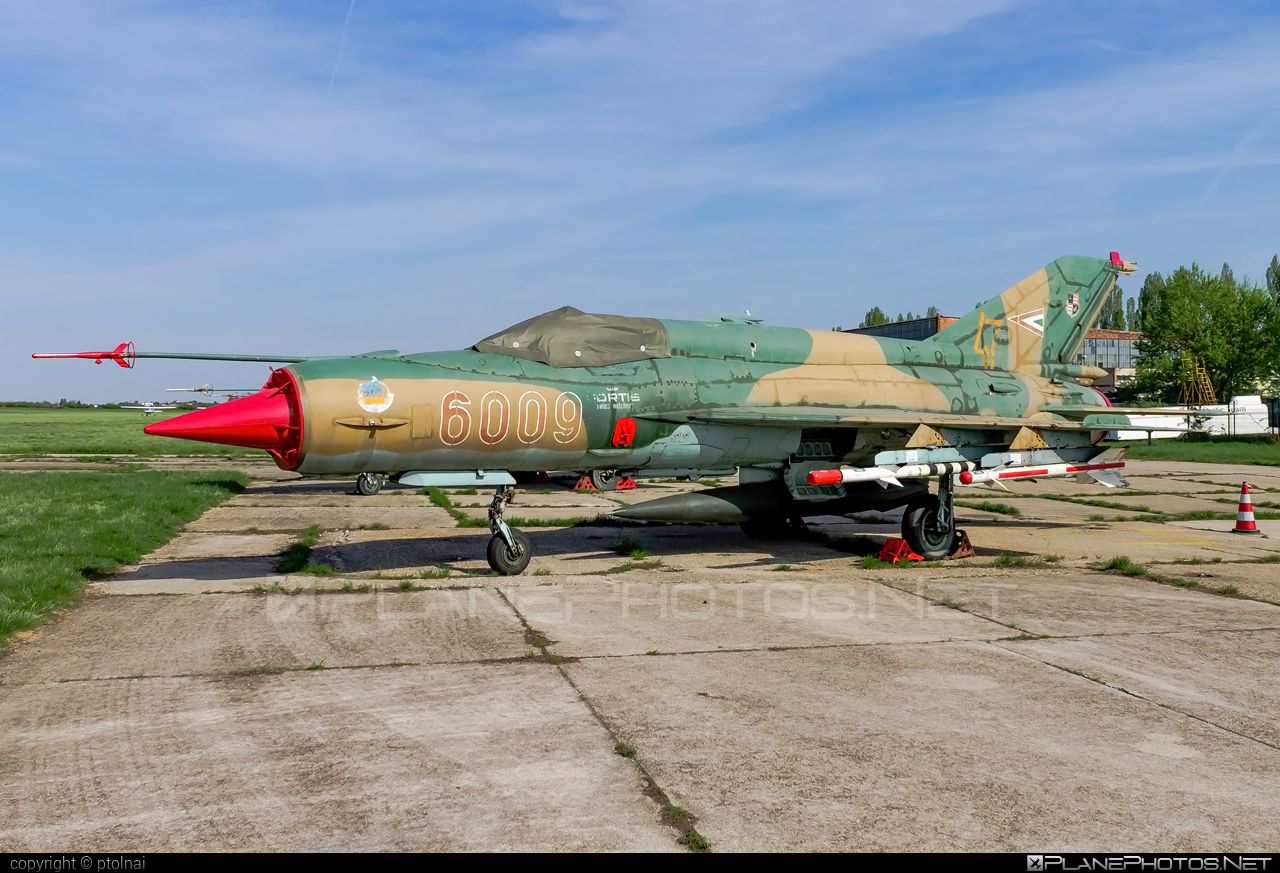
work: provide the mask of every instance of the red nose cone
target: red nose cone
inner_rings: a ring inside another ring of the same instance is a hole
[[[275,457],[278,465],[289,470],[297,465],[302,439],[303,423],[294,382],[286,370],[278,370],[259,393],[147,425],[143,431],[148,434],[267,450]]]

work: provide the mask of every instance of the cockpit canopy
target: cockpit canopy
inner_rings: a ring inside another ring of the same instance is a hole
[[[556,368],[604,366],[671,356],[669,335],[662,323],[656,319],[585,313],[575,308],[566,306],[528,319],[480,341],[472,348],[477,352],[502,355],[539,362]]]

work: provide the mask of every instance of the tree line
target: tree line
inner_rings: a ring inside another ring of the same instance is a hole
[[[1156,271],[1147,276],[1136,299],[1125,301],[1118,288],[1107,302],[1097,327],[1136,331],[1143,335],[1136,345],[1135,381],[1120,392],[1122,396],[1165,403],[1177,402],[1188,367],[1202,361],[1210,384],[1220,401],[1240,394],[1275,394],[1280,387],[1280,256],[1274,256],[1265,274],[1265,286],[1256,285],[1246,278],[1237,279],[1228,263],[1214,276],[1195,263],[1178,269],[1166,277]]]

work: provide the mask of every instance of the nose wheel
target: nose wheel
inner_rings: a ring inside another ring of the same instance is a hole
[[[360,473],[356,480],[356,490],[358,494],[365,496],[372,496],[380,491],[385,481],[381,475],[373,473]]]
[[[530,539],[524,533],[508,526],[503,518],[506,504],[510,502],[514,496],[515,490],[513,486],[502,486],[497,488],[488,512],[490,530],[492,534],[487,550],[487,558],[490,568],[499,574],[509,576],[518,575],[526,569],[530,561],[532,552]]]

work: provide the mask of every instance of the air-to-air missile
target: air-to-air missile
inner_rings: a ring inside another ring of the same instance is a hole
[[[1002,479],[1073,474],[1109,486],[1122,485],[1120,452],[1096,447],[1110,430],[1133,429],[1125,414],[1089,385],[1105,371],[1073,362],[1119,274],[1136,269],[1113,252],[1110,258],[1061,257],[928,339],[912,341],[830,331],[767,327],[759,319],[721,316],[698,322],[590,314],[566,307],[528,319],[462,350],[409,354],[387,349],[343,358],[141,352],[124,343],[113,351],[40,356],[112,360],[126,368],[142,357],[283,363],[256,394],[145,426],[148,434],[263,449],[284,469],[312,475],[359,475],[360,490],[375,490],[385,478],[409,486],[491,487],[489,565],[503,574],[519,574],[530,562],[530,540],[503,520],[519,472],[553,470],[611,471],[631,475],[657,470],[697,475],[698,471],[739,468],[739,485],[656,499],[614,511],[620,518],[664,522],[737,523],[751,536],[782,535],[814,516],[905,507],[902,534],[914,551],[930,560],[947,556],[957,540],[951,500],[957,483],[999,487]]]

